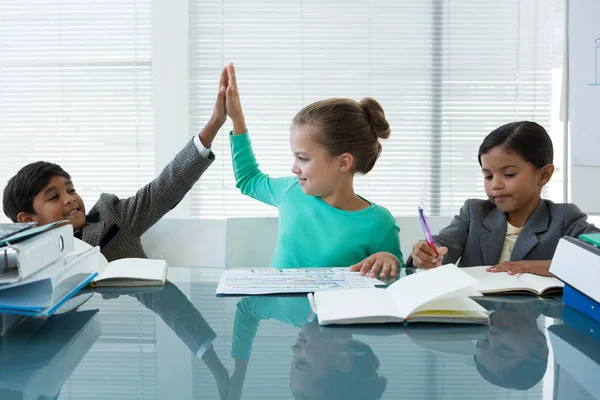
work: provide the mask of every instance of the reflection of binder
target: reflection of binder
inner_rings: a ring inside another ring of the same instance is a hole
[[[600,399],[600,386],[597,379],[600,375],[600,323],[566,306],[563,311],[563,319],[564,325],[553,325],[548,328],[549,335],[553,350],[555,359],[559,366],[590,394],[596,399]]]
[[[100,325],[96,310],[89,311],[73,312],[52,316],[46,320],[38,319],[28,319],[17,326],[2,340],[0,348],[0,398],[3,390],[12,393],[22,393],[22,399],[36,399],[43,396],[52,398],[57,395],[64,384],[100,335]]]
[[[563,300],[564,304],[592,318],[597,321],[600,321],[600,304],[593,299],[585,295],[569,285],[565,285],[563,292]]]

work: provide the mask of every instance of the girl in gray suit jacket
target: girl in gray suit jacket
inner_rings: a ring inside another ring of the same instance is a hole
[[[434,238],[438,255],[423,240],[414,245],[406,266],[430,269],[442,263],[457,263],[461,267],[488,265],[488,271],[515,274],[524,272],[549,276],[549,267],[559,239],[564,236],[576,237],[583,233],[600,232],[594,225],[587,222],[587,217],[575,204],[565,203],[557,204],[541,198],[542,188],[548,183],[554,171],[552,142],[545,129],[536,122],[521,121],[506,124],[491,132],[484,140],[479,149],[478,158],[482,170],[487,200],[468,199],[450,225],[440,231]],[[377,268],[378,261],[386,255],[378,252],[368,260],[372,271]]]
[[[468,199],[450,225],[434,236],[438,252],[444,263],[458,263],[460,267],[489,265],[488,270],[494,272],[507,271],[510,275],[525,272],[550,276],[549,267],[559,239],[564,236],[576,237],[583,233],[600,231],[594,225],[587,222],[587,217],[575,204],[565,203],[557,204],[541,198],[542,188],[548,183],[554,171],[552,142],[545,129],[536,122],[521,121],[506,124],[496,129],[485,138],[479,149],[478,158],[482,170],[487,200]],[[437,257],[424,241],[420,241],[415,246],[407,264],[423,268],[432,268],[436,266]]]

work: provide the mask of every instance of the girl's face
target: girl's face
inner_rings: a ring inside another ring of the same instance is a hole
[[[301,186],[305,194],[321,197],[326,197],[335,191],[340,184],[341,175],[349,171],[344,165],[344,159],[347,155],[334,156],[329,153],[314,140],[317,128],[311,125],[294,125],[291,127],[290,142],[290,146],[294,156],[294,161],[291,171],[296,175]]]
[[[529,210],[533,212],[539,201],[542,188],[548,182],[552,175],[553,165],[547,165],[539,169],[516,154],[506,152],[499,146],[491,149],[488,153],[481,155],[481,160],[485,191],[489,199],[501,210],[506,213],[517,213],[523,210]]]
[[[303,325],[296,342],[292,347],[293,359],[290,371],[290,387],[294,393],[301,393],[311,397],[315,396],[320,390],[320,385],[332,369],[347,372],[351,369],[351,360],[344,352],[339,350],[340,347],[344,348],[344,343],[350,341],[351,337],[344,338],[321,331],[314,322]]]

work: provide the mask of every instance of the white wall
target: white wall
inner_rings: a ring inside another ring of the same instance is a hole
[[[237,268],[251,268],[268,267],[274,250],[278,231],[278,219],[271,217],[258,218],[198,219],[176,218],[164,218],[149,230],[141,239],[147,254],[150,258],[166,259],[170,266]],[[423,238],[423,232],[417,217],[399,217],[395,220],[400,228],[400,241],[405,260],[410,254],[412,245]],[[429,221],[433,235],[449,224],[453,217],[430,217]]]
[[[572,162],[571,177],[571,198],[584,212],[600,214],[600,145],[600,42],[600,25],[597,20],[600,13],[600,3],[596,0],[578,0],[569,2],[569,107],[571,144],[570,154]]]

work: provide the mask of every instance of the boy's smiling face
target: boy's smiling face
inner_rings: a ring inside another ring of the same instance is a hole
[[[35,197],[33,201],[33,214],[22,212],[18,214],[17,218],[19,222],[30,222],[34,221],[41,225],[50,223],[61,220],[67,220],[71,221],[74,231],[81,229],[85,224],[85,209],[83,201],[76,191],[72,182],[64,176],[53,176],[50,181]]]

